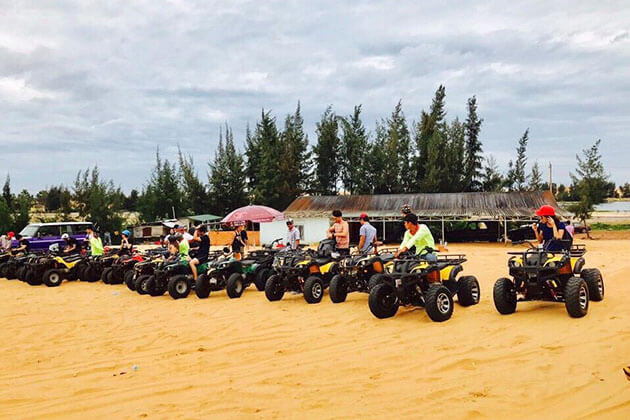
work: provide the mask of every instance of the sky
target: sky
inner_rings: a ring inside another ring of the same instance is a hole
[[[485,155],[493,155],[503,170],[514,156],[518,138],[530,128],[529,165],[536,161],[544,168],[553,163],[554,181],[568,183],[579,153],[600,138],[604,167],[616,183],[630,182],[630,99],[630,9],[620,1],[530,1],[524,2],[478,1],[222,1],[8,1],[0,1],[0,181],[9,173],[14,192],[25,188],[35,192],[51,185],[71,185],[78,171],[98,164],[102,174],[127,191],[143,187],[154,164],[156,146],[166,158],[175,158],[178,144],[184,153],[193,155],[200,176],[206,180],[207,163],[214,155],[221,125],[230,124],[242,152],[246,125],[254,127],[262,109],[271,110],[280,125],[300,100],[310,143],[316,142],[315,125],[329,104],[338,115],[349,115],[355,105],[362,104],[364,122],[371,131],[379,119],[388,117],[399,99],[410,124],[428,107],[438,85],[446,85],[447,119],[466,119],[466,100],[475,94],[483,124],[481,134]]]

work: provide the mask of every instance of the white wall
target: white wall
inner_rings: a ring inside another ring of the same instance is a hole
[[[326,232],[330,225],[329,219],[326,216],[321,218],[308,218],[294,219],[295,227],[300,229],[302,238],[301,243],[312,244],[320,241],[326,237]],[[260,232],[261,242],[266,245],[275,239],[280,238],[284,239],[286,235],[287,229],[285,221],[276,221],[278,222],[266,223],[260,223]]]

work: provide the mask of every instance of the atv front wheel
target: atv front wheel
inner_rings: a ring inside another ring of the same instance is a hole
[[[322,280],[316,276],[312,276],[307,278],[304,284],[304,291],[303,295],[307,303],[312,304],[321,302],[324,292],[324,286]]]
[[[480,289],[478,281],[475,276],[462,276],[457,282],[457,295],[459,303],[463,306],[469,306],[478,304],[480,299]]]
[[[7,278],[8,266],[8,264],[7,263],[3,263],[1,264],[0,265],[0,278]]]
[[[590,300],[595,301],[599,301],[603,300],[604,296],[604,284],[602,275],[599,269],[595,268],[591,269],[582,269],[581,273],[581,277],[586,283],[588,287]]]
[[[589,301],[589,290],[587,284],[582,278],[576,277],[571,277],[567,282],[565,288],[565,306],[568,313],[571,317],[580,318],[586,315],[588,311]]]
[[[195,292],[198,298],[203,299],[209,297],[211,291],[210,286],[209,279],[205,273],[199,275],[195,283]]]
[[[274,274],[267,279],[265,286],[265,292],[266,298],[270,301],[276,301],[281,300],[285,292],[283,283],[281,278],[276,274]]]
[[[63,279],[61,274],[59,270],[53,269],[51,269],[44,272],[42,279],[44,284],[49,287],[55,287],[59,286],[62,282]]]
[[[135,279],[134,286],[136,292],[141,295],[147,294],[146,286],[146,282],[150,276],[148,275],[141,275],[143,276],[139,276]]]
[[[347,297],[348,291],[347,281],[342,277],[338,274],[331,279],[329,287],[329,294],[330,298],[333,303],[341,303],[345,301]]]
[[[92,266],[86,266],[82,271],[83,276],[85,281],[93,283],[98,281],[100,277],[97,268]]]
[[[513,281],[507,278],[499,278],[496,282],[493,288],[493,296],[494,304],[498,312],[504,315],[511,314],[515,312],[517,304],[516,290]]]
[[[436,322],[442,322],[451,318],[454,308],[452,294],[446,286],[439,284],[432,284],[429,288],[425,295],[425,308],[427,313],[432,320]]]
[[[37,270],[33,269],[32,269],[27,272],[25,280],[29,285],[35,286],[43,284],[42,280],[42,276],[37,274],[38,272]]]
[[[106,267],[101,274],[101,280],[106,284],[111,284],[111,274],[112,268],[110,267]]]
[[[170,296],[174,299],[186,298],[190,292],[191,288],[191,284],[190,281],[186,275],[177,275],[169,279],[168,286],[168,291]]]
[[[131,270],[125,273],[124,277],[124,281],[129,290],[134,291],[135,291],[134,278],[134,272],[135,271]]]
[[[229,277],[226,286],[226,290],[228,297],[232,299],[239,298],[242,294],[244,290],[242,275],[239,273],[232,273]]]
[[[382,283],[387,279],[387,275],[380,273],[379,274],[375,274],[370,277],[368,284],[368,291],[370,291],[377,285]]]
[[[268,268],[263,268],[257,271],[254,281],[254,283],[258,291],[264,291],[265,289],[266,282],[272,273],[272,270]]]
[[[399,302],[393,287],[386,283],[378,283],[370,290],[368,302],[370,310],[375,317],[382,319],[393,317],[396,313],[399,307]]]

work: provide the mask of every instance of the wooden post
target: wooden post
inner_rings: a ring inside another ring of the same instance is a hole
[[[444,217],[442,216],[441,220],[442,238],[442,245],[446,246],[445,245],[446,241],[445,234],[445,226]]]
[[[506,245],[508,240],[507,229],[507,219],[508,218],[504,217],[504,242]]]

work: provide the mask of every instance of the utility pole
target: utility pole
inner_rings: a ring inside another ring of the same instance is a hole
[[[550,161],[549,166],[549,190],[553,196],[553,191],[552,174],[552,164]]]

